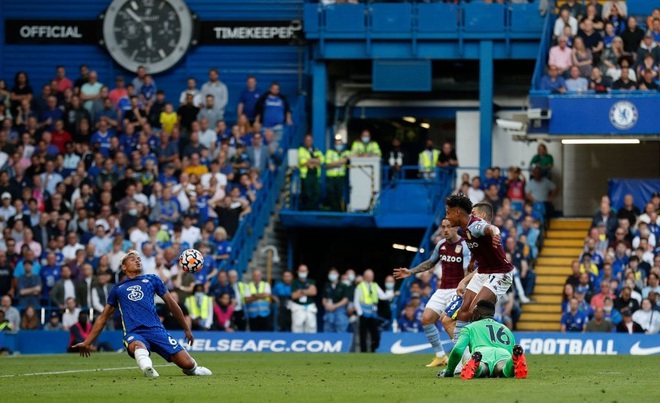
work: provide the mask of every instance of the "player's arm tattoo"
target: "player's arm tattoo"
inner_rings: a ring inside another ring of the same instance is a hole
[[[434,264],[431,259],[430,259],[423,262],[417,266],[411,269],[410,270],[413,275],[426,271],[427,271],[433,268]]]

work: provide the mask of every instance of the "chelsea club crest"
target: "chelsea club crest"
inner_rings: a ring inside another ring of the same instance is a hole
[[[628,130],[635,126],[638,120],[638,111],[634,104],[628,101],[620,101],[615,103],[611,108],[609,114],[610,121],[615,128],[621,130]]]

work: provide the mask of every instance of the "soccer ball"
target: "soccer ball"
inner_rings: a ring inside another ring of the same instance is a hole
[[[202,269],[204,262],[204,258],[203,254],[199,251],[195,249],[187,249],[180,255],[179,260],[179,265],[181,268],[183,270],[190,273],[194,273]]]

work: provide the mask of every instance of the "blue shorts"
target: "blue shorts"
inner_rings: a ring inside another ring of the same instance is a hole
[[[170,335],[164,328],[156,329],[139,329],[125,335],[123,339],[124,344],[127,348],[130,343],[137,341],[142,342],[150,352],[154,352],[164,358],[168,362],[172,362],[171,357],[176,354],[184,350],[177,340]],[[131,358],[135,358],[133,354],[129,351],[128,353]]]

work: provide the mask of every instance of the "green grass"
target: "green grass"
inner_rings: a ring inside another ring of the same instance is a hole
[[[176,366],[169,366],[158,356],[153,357],[161,376],[157,379],[145,379],[126,354],[104,353],[86,359],[69,355],[0,357],[0,398],[3,402],[56,401],[77,402],[110,401],[141,402],[348,402],[352,403],[377,402],[473,402],[644,402],[657,401],[657,356],[528,356],[529,378],[525,380],[507,379],[490,379],[463,381],[459,378],[435,379],[436,370],[423,367],[431,357],[424,355],[292,354],[238,353],[194,353],[198,362],[214,371],[213,377],[186,377]],[[102,369],[135,367],[130,369],[27,376],[32,373]]]

